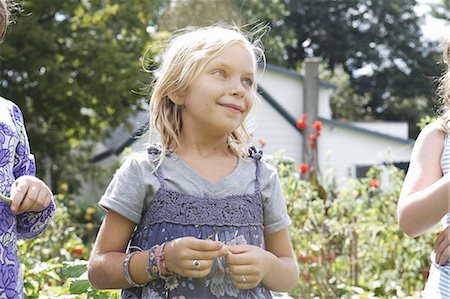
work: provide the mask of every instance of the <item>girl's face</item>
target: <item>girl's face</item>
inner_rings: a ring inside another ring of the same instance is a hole
[[[180,93],[176,97],[177,104],[183,105],[181,112],[183,126],[182,135],[184,130],[195,130],[195,132],[203,133],[216,136],[225,136],[234,131],[241,126],[252,107],[255,81],[255,68],[251,54],[246,48],[237,44],[228,47],[218,56],[209,61],[194,81],[189,86],[186,90]]]

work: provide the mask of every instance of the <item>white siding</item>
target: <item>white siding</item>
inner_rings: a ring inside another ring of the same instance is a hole
[[[380,121],[375,122],[348,122],[350,124],[357,127],[362,128],[392,136],[404,139],[408,139],[408,126],[407,122],[398,122]]]
[[[396,141],[339,127],[324,125],[322,135],[319,139],[318,147],[320,160],[319,161],[322,172],[328,167],[332,167],[337,177],[355,176],[355,170],[357,165],[373,165],[385,162],[402,162],[409,161],[413,144],[406,144]]]

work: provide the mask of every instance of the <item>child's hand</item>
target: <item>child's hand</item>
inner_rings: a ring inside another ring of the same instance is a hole
[[[449,261],[450,255],[450,226],[447,226],[443,231],[439,233],[434,245],[435,258],[435,262],[441,266],[445,264]]]
[[[210,272],[215,259],[220,256],[224,256],[229,252],[221,242],[208,240],[203,240],[192,237],[182,237],[169,242],[166,246],[164,252],[166,266],[168,271],[173,272],[179,275],[187,277],[199,278],[206,277]]]
[[[230,271],[234,286],[240,289],[248,289],[256,287],[261,282],[268,270],[268,264],[267,251],[257,246],[249,245],[227,245],[227,249],[232,253],[226,256],[226,261],[229,265]]]
[[[10,196],[12,200],[11,207],[11,211],[16,214],[19,214],[28,211],[41,211],[48,207],[51,201],[53,194],[47,186],[43,181],[35,177],[31,176],[23,176],[16,179],[11,188]]]

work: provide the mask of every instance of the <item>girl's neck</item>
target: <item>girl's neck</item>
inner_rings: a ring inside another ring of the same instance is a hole
[[[207,138],[198,134],[196,135],[190,135],[182,134],[180,137],[180,146],[176,150],[176,152],[179,156],[192,155],[203,157],[214,157],[221,156],[230,155],[228,148],[227,141],[227,137],[215,138]]]

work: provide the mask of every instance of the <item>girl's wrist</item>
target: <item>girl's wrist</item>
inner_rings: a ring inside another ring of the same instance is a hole
[[[168,242],[165,242],[160,245],[155,245],[149,249],[148,254],[148,263],[146,269],[146,271],[149,281],[154,279],[159,278],[166,280],[175,275],[176,274],[168,269],[166,263],[165,248]]]
[[[165,253],[166,253],[165,249],[169,242],[164,242],[158,249],[157,259],[159,267],[159,270],[162,277],[164,279],[175,275],[175,273],[169,270],[167,266]]]

